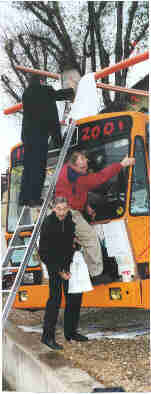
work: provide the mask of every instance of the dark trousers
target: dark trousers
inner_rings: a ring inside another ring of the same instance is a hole
[[[29,202],[32,200],[36,201],[40,199],[45,177],[47,159],[48,149],[48,137],[40,138],[37,132],[37,138],[35,138],[34,142],[30,141],[28,142],[24,142],[24,165],[21,183],[21,187],[19,199],[20,202]]]
[[[80,317],[80,310],[82,299],[82,293],[68,294],[68,280],[63,279],[56,273],[49,273],[49,285],[50,293],[49,298],[46,305],[44,320],[44,328],[43,335],[51,338],[55,338],[55,331],[59,310],[61,302],[62,290],[62,284],[64,291],[65,299],[66,303],[64,313],[64,333],[65,337],[70,335],[77,330],[78,325]]]

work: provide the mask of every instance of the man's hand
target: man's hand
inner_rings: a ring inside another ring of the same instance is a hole
[[[81,245],[79,241],[76,237],[74,237],[73,244],[73,248],[76,248],[78,244],[80,247]]]
[[[91,220],[95,220],[96,214],[95,210],[88,204],[86,208],[88,214],[91,218]]]
[[[68,81],[69,87],[72,88],[75,92],[77,87],[78,82],[79,81],[77,81],[71,77],[70,77]]]
[[[131,165],[134,165],[135,163],[135,158],[131,158],[127,156],[120,162],[123,167],[127,167]]]
[[[65,280],[69,280],[71,276],[71,273],[69,272],[59,272],[59,274],[61,277],[61,278]]]

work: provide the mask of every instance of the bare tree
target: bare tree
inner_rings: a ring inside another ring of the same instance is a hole
[[[39,29],[36,23],[26,25],[23,30],[10,38],[5,36],[5,50],[9,59],[11,68],[15,74],[18,82],[18,87],[24,88],[26,84],[27,76],[21,72],[16,70],[16,65],[20,64],[25,66],[52,71],[62,72],[66,67],[76,69],[81,75],[85,75],[88,59],[91,66],[91,70],[95,72],[97,68],[104,68],[110,66],[111,54],[115,53],[115,63],[130,57],[134,41],[138,45],[143,39],[147,42],[149,22],[148,2],[129,2],[129,7],[127,11],[127,19],[125,24],[125,7],[127,2],[106,2],[102,1],[98,2],[87,1],[80,15],[82,22],[82,27],[83,31],[79,35],[79,27],[73,15],[67,19],[64,10],[64,6],[63,2],[51,1],[23,1],[21,2],[13,2],[15,7],[26,10],[28,14],[33,15],[39,23]],[[7,91],[15,100],[20,101],[21,97],[20,93],[21,89],[15,90],[10,77],[4,74],[1,78],[4,85]],[[115,74],[115,85],[126,86],[127,70],[119,71]],[[116,26],[114,19],[112,31],[116,33],[110,38],[108,35],[107,25],[104,18],[111,16],[113,12],[116,17]],[[111,96],[109,91],[102,90],[103,100],[106,107],[112,104]],[[114,100],[117,103],[121,103],[124,97],[117,91]],[[109,83],[108,76],[102,79],[102,82]],[[72,33],[69,34],[72,23]]]
[[[23,30],[18,33],[17,31],[13,34],[11,34],[4,32],[3,38],[5,43],[5,51],[8,57],[11,69],[16,78],[12,82],[12,74],[7,75],[5,74],[1,75],[1,79],[5,88],[6,92],[14,98],[18,102],[20,102],[23,90],[28,82],[29,75],[26,73],[22,73],[16,69],[16,66],[22,64],[25,66],[40,69],[46,69],[50,67],[50,61],[53,58],[49,55],[49,51],[47,43],[48,39],[48,31],[41,25],[37,28],[37,24],[33,22],[28,25],[24,25]]]

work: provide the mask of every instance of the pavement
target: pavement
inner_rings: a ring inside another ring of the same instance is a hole
[[[142,347],[142,355],[138,344],[144,343],[144,339],[149,330],[149,312],[142,310],[95,308],[81,310],[80,328],[80,332],[88,336],[89,341],[84,344],[77,343],[69,344],[63,337],[63,310],[61,310],[57,328],[57,341],[64,344],[64,350],[55,352],[51,350],[40,342],[44,310],[36,312],[13,310],[10,314],[3,336],[3,374],[9,385],[14,391],[25,392],[49,392],[91,393],[95,390],[108,390],[112,382],[112,392],[119,386],[123,386],[123,391],[134,391],[132,390],[124,390],[128,385],[128,380],[124,383],[125,375],[125,362],[130,363],[134,357],[133,365],[137,364],[136,350],[137,350],[144,361],[144,350]],[[127,355],[128,360],[122,359],[122,354],[126,349],[130,349]],[[143,375],[142,378],[143,383],[140,387],[148,387],[148,376],[145,383]],[[147,364],[148,360],[146,355],[146,369],[143,370],[146,377],[148,373]],[[136,383],[132,381],[130,375],[130,387],[137,387]],[[114,369],[114,380],[112,377],[108,380],[111,375],[111,368]],[[141,377],[142,369],[139,363],[139,371]],[[134,371],[129,371],[126,367],[126,371],[132,375]],[[105,379],[102,379],[103,372]],[[142,337],[142,341],[137,339]]]
[[[72,361],[66,360],[62,352],[63,351],[52,351],[46,346],[39,342],[39,337],[34,333],[26,332],[19,328],[9,321],[8,320],[3,335],[3,376],[13,390],[20,392],[35,392],[64,393],[62,392],[71,393],[91,393],[94,387],[105,387],[99,383],[86,372],[78,368],[74,368],[72,365]]]

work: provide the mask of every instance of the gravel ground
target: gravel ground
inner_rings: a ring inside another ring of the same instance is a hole
[[[56,333],[57,341],[64,345],[63,355],[65,360],[70,360],[71,365],[86,371],[99,382],[108,387],[122,387],[125,391],[134,393],[139,392],[151,392],[150,354],[149,321],[149,312],[143,310],[121,309],[104,309],[85,309],[81,310],[81,316],[79,329],[81,333],[87,334],[99,332],[109,336],[107,338],[102,336],[99,340],[93,339],[85,343],[78,343],[74,342],[70,343],[66,342],[63,335],[63,312],[61,309],[58,321]],[[44,311],[39,311],[33,312],[25,310],[26,311],[13,310],[9,316],[9,320],[17,325],[32,326],[38,326],[42,324]],[[137,330],[146,330],[145,334],[135,336],[129,339],[126,338],[122,339],[115,338],[113,335],[120,333],[133,333]],[[39,341],[41,334],[36,332],[31,334],[36,336]]]

